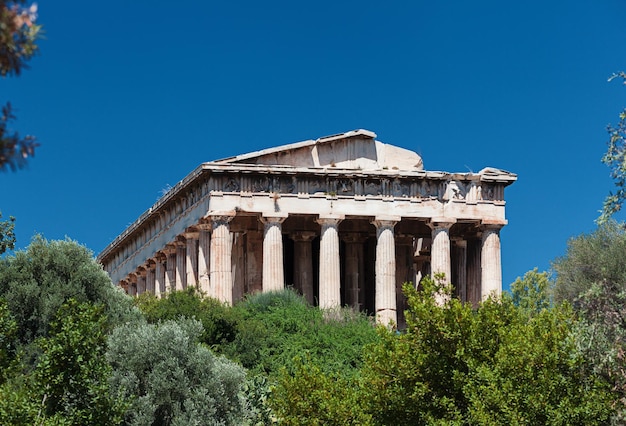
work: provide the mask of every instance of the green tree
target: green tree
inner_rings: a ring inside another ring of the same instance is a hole
[[[626,253],[626,233],[623,225],[613,221],[608,221],[598,226],[596,230],[589,234],[583,234],[569,240],[565,255],[555,260],[552,264],[556,277],[554,288],[554,297],[556,302],[567,300],[576,307],[579,297],[586,292],[595,284],[600,284],[606,281],[611,283],[619,291],[626,291],[626,264],[624,260]]]
[[[357,376],[347,377],[339,372],[331,372],[323,371],[320,366],[314,364],[309,360],[304,360],[297,358],[295,362],[295,368],[292,374],[283,370],[270,399],[270,404],[280,420],[280,424],[297,426],[302,425],[367,425],[372,424],[372,415],[366,411],[363,403],[364,399],[361,379]]]
[[[518,278],[511,285],[511,290],[512,302],[521,309],[527,312],[528,315],[532,315],[550,307],[551,303],[550,291],[552,284],[549,279],[547,272],[539,272],[536,268],[525,273],[523,278]]]
[[[5,1],[0,0],[0,75],[4,77],[12,75],[19,75],[27,65],[27,63],[38,50],[36,42],[41,32],[41,26],[36,24],[37,13],[37,5],[25,6],[26,0]],[[38,145],[32,136],[20,137],[18,133],[9,128],[9,124],[15,119],[9,102],[1,108],[0,119],[0,172],[8,168],[15,170],[24,166],[28,158],[33,156],[35,149]]]
[[[240,425],[244,417],[244,400],[241,394],[246,375],[242,368],[222,357],[217,356],[197,341],[202,333],[202,324],[196,320],[182,319],[177,321],[166,321],[159,324],[123,325],[115,329],[109,339],[107,357],[113,367],[112,384],[114,392],[121,397],[132,401],[126,416],[126,424],[133,425]]]
[[[15,338],[17,330],[17,324],[11,314],[5,301],[0,298],[0,383],[4,383],[5,370],[9,365],[13,357],[13,347],[15,343]]]
[[[590,374],[600,374],[611,384],[618,401],[615,412],[615,422],[623,424],[626,420],[626,266],[623,259],[626,255],[626,231],[623,224],[610,220],[599,225],[593,233],[581,235],[569,241],[566,254],[554,262],[553,266],[557,276],[554,292],[557,300],[568,300],[573,304],[579,314],[580,320],[576,325],[577,341],[580,352],[591,362],[587,366]]]
[[[587,374],[583,367],[584,359],[577,350],[573,329],[577,317],[568,304],[546,306],[536,292],[538,275],[532,273],[514,288],[522,293],[495,299],[488,299],[475,309],[447,295],[443,304],[438,304],[435,294],[449,292],[449,288],[425,278],[422,291],[418,292],[410,286],[405,286],[409,306],[406,332],[399,335],[385,329],[380,329],[382,341],[369,348],[362,371],[368,410],[376,424],[522,424],[535,425],[603,424],[608,421],[612,396],[601,377]]]
[[[87,303],[79,303],[72,299],[60,307],[58,314],[51,324],[50,337],[41,339],[39,343],[43,352],[36,369],[35,376],[45,413],[49,416],[60,415],[74,425],[111,425],[120,424],[126,407],[124,403],[111,397],[108,381],[111,374],[111,368],[105,359],[106,343],[108,327],[102,306],[96,307]]]
[[[39,338],[36,343],[43,352],[33,372],[28,365],[15,364],[9,374],[9,380],[0,387],[0,424],[25,425],[39,424],[52,425],[111,425],[120,424],[127,404],[112,397],[108,382],[112,370],[105,358],[106,342],[108,326],[102,307],[70,300],[59,308],[59,313],[52,322],[49,337]]]
[[[80,302],[103,303],[106,314],[112,324],[117,324],[141,319],[141,314],[133,305],[132,299],[111,283],[110,279],[87,248],[71,240],[59,241],[48,241],[40,236],[35,236],[26,250],[17,252],[0,260],[0,297],[6,299],[11,313],[18,324],[18,341],[23,344],[28,344],[38,337],[47,336],[50,325],[61,305],[72,298]]]

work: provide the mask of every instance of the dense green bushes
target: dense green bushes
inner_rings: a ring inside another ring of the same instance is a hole
[[[325,371],[338,371],[349,375],[361,364],[363,346],[376,340],[376,333],[370,319],[349,309],[340,309],[329,314],[308,305],[304,299],[291,290],[250,295],[232,308],[213,300],[204,298],[194,288],[183,291],[173,292],[160,299],[148,295],[137,299],[138,305],[152,324],[182,316],[199,320],[205,328],[200,340],[216,351],[241,364],[253,375],[263,374],[273,378],[283,368],[294,372],[294,358],[305,356]]]
[[[216,356],[206,347],[197,342],[202,332],[202,325],[197,321],[189,319],[163,321],[157,325],[147,324],[132,324],[116,327],[109,339],[107,357],[113,368],[111,380],[114,395],[132,402],[126,414],[126,424],[163,426],[174,424],[241,424],[243,417],[243,397],[240,393],[245,379],[245,372],[242,368],[224,358]]]
[[[587,374],[583,367],[585,361],[576,347],[574,328],[576,320],[573,310],[566,304],[550,307],[541,305],[542,296],[533,293],[506,295],[500,300],[490,299],[476,309],[451,297],[435,298],[435,294],[449,291],[440,284],[427,279],[422,282],[423,291],[416,292],[411,285],[404,288],[408,298],[407,329],[401,334],[379,327],[380,341],[372,344],[365,350],[365,360],[359,375],[347,380],[315,370],[315,366],[304,364],[296,374],[282,376],[272,403],[277,413],[289,424],[319,424],[305,419],[341,419],[340,424],[369,423],[381,425],[424,424],[517,424],[540,425],[604,424],[609,420],[613,398],[607,383],[598,376]],[[522,289],[536,288],[539,277],[530,273],[518,287]],[[442,306],[437,300],[447,300]]]
[[[486,301],[476,308],[452,298],[447,287],[427,279],[418,293],[411,285],[404,288],[408,298],[407,328],[401,332],[374,326],[371,319],[346,308],[325,312],[310,306],[292,290],[252,295],[232,307],[205,297],[193,288],[156,298],[147,294],[133,300],[114,287],[86,249],[70,241],[49,242],[37,237],[26,251],[0,260],[0,424],[82,425],[89,424],[163,425],[210,424],[377,424],[546,424],[550,425],[619,423],[624,417],[619,400],[624,396],[623,352],[626,294],[619,275],[601,275],[605,265],[619,267],[619,262],[605,261],[601,253],[586,265],[582,257],[559,262],[565,271],[583,265],[596,274],[591,281],[571,281],[571,302],[553,303],[548,275],[532,271],[512,284],[512,294]],[[568,256],[600,250],[594,235],[575,246]],[[557,287],[582,275],[563,273]],[[623,238],[623,230],[609,232],[611,238]]]

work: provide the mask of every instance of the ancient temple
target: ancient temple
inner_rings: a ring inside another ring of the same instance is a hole
[[[357,130],[201,164],[161,198],[100,253],[98,258],[113,281],[133,295],[148,291],[157,294],[194,285],[210,296],[231,304],[251,292],[269,291],[291,286],[320,308],[349,305],[376,315],[380,323],[403,322],[404,298],[400,289],[404,282],[417,283],[423,275],[441,272],[453,284],[458,297],[475,303],[502,288],[499,230],[506,224],[504,188],[516,180],[516,175],[499,169],[486,168],[477,173],[453,173],[424,170],[422,159],[415,152],[377,141],[374,132]]]

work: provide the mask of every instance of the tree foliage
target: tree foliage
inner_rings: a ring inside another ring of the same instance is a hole
[[[0,0],[0,76],[19,75],[26,66],[28,61],[37,53],[38,49],[36,42],[41,32],[41,26],[36,24],[37,14],[37,6],[34,4],[30,6],[25,6],[26,0],[5,1]],[[10,123],[15,119],[9,102],[1,108],[0,119],[0,171],[8,169],[15,170],[24,166],[28,158],[34,155],[35,149],[38,145],[32,136],[21,137],[18,133],[10,128]]]
[[[328,314],[310,305],[301,297],[291,290],[252,294],[232,308],[216,300],[205,297],[192,287],[182,291],[175,291],[160,299],[149,295],[138,298],[137,304],[152,324],[181,317],[198,319],[203,325],[205,330],[199,339],[216,351],[240,363],[254,375],[263,374],[275,379],[281,368],[294,369],[294,357],[307,354],[309,359],[329,371],[340,370],[348,374],[356,369],[362,361],[362,347],[376,339],[376,333],[369,318],[349,309],[341,309]]]
[[[102,306],[96,307],[88,303],[79,303],[72,299],[60,307],[58,314],[51,324],[50,337],[41,339],[39,343],[43,352],[35,372],[40,394],[44,412],[49,416],[60,414],[74,425],[114,425],[121,423],[121,416],[125,409],[125,404],[111,396],[108,381],[111,374],[111,368],[106,361],[105,354],[108,326],[106,317],[103,312]]]
[[[136,303],[143,313],[149,323],[156,323],[166,320],[174,320],[180,317],[195,318],[203,324],[203,332],[199,340],[217,351],[221,346],[234,340],[237,330],[238,318],[235,310],[216,299],[204,297],[195,287],[191,286],[184,290],[170,292],[159,298],[150,293],[144,293],[136,299]]]
[[[626,233],[622,224],[612,221],[608,221],[598,226],[596,230],[589,234],[583,234],[569,240],[565,255],[555,260],[552,265],[556,275],[556,280],[554,288],[554,297],[556,302],[567,300],[572,304],[576,305],[580,296],[585,293],[595,284],[600,284],[606,281],[626,290],[626,264],[624,260],[626,253]]]
[[[238,425],[242,422],[244,402],[240,394],[246,375],[242,368],[222,357],[215,356],[210,350],[198,343],[198,339],[202,333],[202,326],[200,322],[188,319],[182,319],[177,321],[166,321],[159,324],[124,325],[115,329],[109,339],[107,357],[113,367],[112,385],[115,393],[125,399],[132,400],[131,405],[126,414],[126,424],[133,425]]]
[[[59,308],[59,313],[52,322],[49,337],[40,337],[36,343],[43,351],[33,372],[28,366],[17,363],[8,373],[9,379],[0,388],[0,424],[25,425],[39,424],[48,425],[119,425],[126,407],[125,402],[112,397],[108,382],[112,370],[104,357],[108,325],[101,306],[97,307],[88,303],[79,303],[74,300],[70,300]]]
[[[4,376],[5,370],[9,365],[13,357],[13,348],[17,331],[17,324],[11,314],[5,301],[0,297],[0,383],[4,383]]]
[[[223,353],[239,362],[254,374],[265,374],[274,379],[283,367],[292,372],[296,367],[293,358],[305,356],[325,371],[340,371],[346,374],[350,374],[358,369],[363,359],[363,347],[377,339],[375,330],[370,319],[347,308],[334,311],[323,311],[307,304],[306,300],[291,290],[251,295],[235,307],[240,318],[235,339],[223,347]]]
[[[554,262],[553,266],[557,274],[555,289],[556,298],[570,301],[576,308],[581,319],[576,327],[579,349],[588,361],[589,374],[600,374],[610,383],[619,401],[615,407],[614,419],[618,423],[624,423],[626,419],[626,265],[624,261],[626,254],[626,231],[623,224],[610,220],[600,225],[593,233],[581,235],[569,241],[566,254]]]
[[[133,307],[132,300],[119,289],[114,286],[107,275],[88,249],[71,240],[59,241],[48,241],[40,236],[36,236],[26,250],[17,252],[13,255],[0,259],[0,296],[6,300],[10,311],[18,325],[17,339],[23,344],[28,344],[38,337],[47,336],[51,323],[62,304],[72,298],[80,302],[103,303],[106,314],[114,325],[141,318],[139,311]]]
[[[545,302],[544,275],[532,271],[514,287],[514,295],[485,301],[476,309],[451,297],[449,287],[429,279],[422,281],[423,291],[417,291],[411,286],[405,286],[408,302],[407,331],[400,333],[380,327],[380,341],[366,348],[364,365],[352,380],[336,380],[332,375],[307,366],[281,379],[275,401],[277,411],[288,424],[318,424],[303,418],[326,418],[335,415],[347,424],[360,413],[370,416],[362,422],[383,425],[425,424],[490,425],[496,424],[535,425],[605,424],[609,418],[613,396],[601,377],[588,373],[584,367],[585,360],[577,349],[574,331],[576,316],[568,304],[549,306]],[[319,402],[319,395],[325,395],[331,400],[323,403]],[[294,399],[296,403],[288,404],[288,398]]]
[[[346,377],[342,372],[331,372],[325,371],[318,365],[312,363],[310,359],[296,358],[295,367],[292,373],[283,370],[269,403],[280,420],[280,424],[297,426],[302,425],[367,425],[372,424],[372,415],[368,413],[364,405],[362,382],[359,376]]]

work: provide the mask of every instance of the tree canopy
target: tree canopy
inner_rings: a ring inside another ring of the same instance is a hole
[[[448,295],[442,304],[433,296],[450,291],[448,287],[426,278],[422,283],[423,291],[416,291],[411,285],[404,288],[408,298],[407,329],[401,333],[379,327],[381,340],[366,348],[365,361],[358,376],[348,379],[326,374],[305,363],[298,373],[284,375],[279,384],[277,395],[272,401],[279,416],[289,424],[325,424],[305,419],[340,419],[336,424],[359,424],[394,425],[428,424],[483,425],[503,424],[534,425],[607,424],[614,398],[606,381],[584,369],[585,360],[576,345],[574,325],[576,321],[575,313],[567,303],[547,307],[542,274],[533,272],[520,281],[516,287],[520,294],[487,300],[475,309]],[[322,394],[328,399],[320,401]]]
[[[17,338],[23,344],[28,344],[38,337],[47,335],[56,314],[61,305],[70,299],[74,299],[80,302],[100,303],[104,305],[106,315],[110,317],[113,324],[123,323],[140,316],[139,311],[133,306],[132,299],[112,284],[107,274],[95,260],[91,251],[85,247],[71,240],[57,241],[49,241],[40,236],[35,236],[26,250],[17,252],[0,260],[0,296],[6,300],[10,311],[18,325]]]

